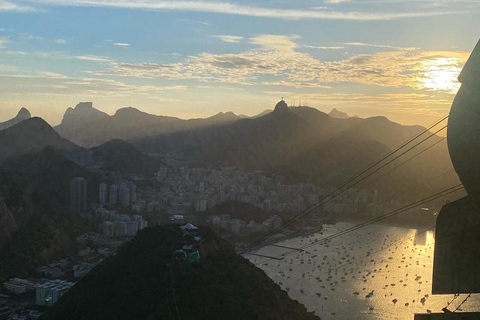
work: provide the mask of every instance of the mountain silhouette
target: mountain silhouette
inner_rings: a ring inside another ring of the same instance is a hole
[[[87,178],[87,199],[89,203],[94,201],[98,194],[98,181],[96,176],[67,158],[63,151],[50,146],[38,152],[26,154],[15,158],[11,158],[3,162],[0,171],[0,219],[2,223],[0,230],[7,231],[0,239],[0,277],[4,277],[14,274],[21,276],[28,276],[34,274],[36,266],[49,263],[56,257],[76,254],[76,249],[75,237],[89,230],[89,223],[69,211],[69,193],[70,179],[79,176]]]
[[[347,113],[340,111],[335,108],[334,108],[330,111],[329,115],[334,118],[342,119],[346,119],[350,118],[347,114]]]
[[[189,237],[184,237],[178,225],[168,225],[148,228],[139,231],[134,239],[121,246],[115,256],[108,258],[96,267],[85,277],[81,279],[50,309],[41,318],[46,320],[113,319],[119,320],[142,319],[171,319],[168,309],[173,313],[178,309],[178,318],[205,320],[277,319],[292,320],[302,319],[309,320],[320,319],[295,300],[289,298],[287,292],[283,290],[260,269],[246,259],[236,253],[232,246],[207,228],[201,227],[195,232],[203,240],[198,246],[200,261],[198,265],[175,263],[172,259],[175,250],[181,249]]]
[[[340,184],[372,164],[409,139],[425,129],[420,126],[404,126],[391,121],[384,117],[336,119],[316,109],[307,107],[285,107],[282,102],[281,107],[266,115],[255,119],[242,119],[230,124],[214,127],[158,136],[158,137],[138,140],[133,142],[140,150],[151,152],[163,152],[176,151],[186,153],[194,158],[197,164],[202,166],[217,165],[235,165],[248,170],[260,170],[285,175],[290,182],[313,182],[325,187],[331,187]],[[397,170],[383,186],[387,190],[398,190],[404,186],[423,178],[430,179],[436,173],[448,170],[452,168],[447,152],[446,143],[438,141],[442,138],[434,135],[425,145],[414,150],[419,151],[431,144],[439,142],[438,146],[418,157],[418,161],[414,161]],[[393,164],[384,169],[391,168]]]
[[[0,131],[0,150],[3,150],[0,154],[0,162],[9,158],[17,157],[26,154],[38,152],[48,146],[52,146],[61,150],[74,150],[77,146],[69,141],[60,137],[60,135],[47,123],[42,118],[34,117],[29,119],[24,120],[13,126],[4,130]]]
[[[63,137],[83,147],[94,147],[114,139],[119,139],[128,141],[175,132],[219,125],[234,122],[241,118],[232,112],[220,113],[208,118],[200,119],[193,119],[185,120],[173,117],[152,115],[131,107],[118,109],[114,115],[110,116],[94,108],[91,102],[78,104],[74,109],[71,108],[67,109],[61,124],[55,127],[58,133]]]
[[[149,156],[138,150],[131,144],[119,139],[115,139],[99,146],[89,149],[83,149],[82,154],[84,163],[94,163],[94,168],[128,174],[143,174],[147,176],[153,176],[153,173],[157,172],[160,166],[164,165],[161,161]]]
[[[3,130],[13,126],[14,125],[24,120],[31,118],[31,115],[29,111],[25,108],[21,108],[18,113],[15,117],[7,121],[0,123],[0,130]]]

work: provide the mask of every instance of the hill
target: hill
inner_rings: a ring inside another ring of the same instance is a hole
[[[311,313],[308,313],[303,305],[293,300],[261,270],[242,257],[236,254],[231,246],[207,228],[199,228],[198,233],[203,239],[199,247],[200,257],[199,265],[184,265],[171,262],[174,250],[181,249],[185,240],[177,225],[168,226],[142,229],[133,240],[123,245],[115,256],[108,258],[82,279],[40,318],[44,320],[111,319],[121,320],[140,319],[170,319],[174,316],[183,319],[233,320],[240,319],[299,319],[319,319]]]
[[[335,108],[334,108],[330,111],[329,115],[334,118],[342,119],[346,119],[350,118],[347,113],[340,111]]]
[[[176,133],[133,142],[139,149],[152,152],[167,152],[172,151],[183,152],[193,157],[200,166],[222,165],[226,166],[235,165],[248,170],[259,170],[284,175],[289,183],[312,182],[326,188],[338,186],[357,174],[424,129],[419,126],[404,126],[393,122],[384,117],[336,119],[316,109],[307,107],[290,107],[279,103],[273,112],[255,119],[243,119],[230,124],[209,128]],[[391,174],[388,179],[384,179],[372,186],[382,190],[396,192],[415,183],[420,183],[442,173],[452,169],[446,144],[439,136],[433,136],[428,142],[412,151],[408,157],[439,141],[437,146]],[[437,184],[434,189],[453,185],[458,179],[454,178]],[[392,168],[408,156],[405,156],[384,169],[384,172]]]
[[[4,130],[0,131],[0,162],[10,158],[14,158],[23,155],[38,152],[48,146],[54,147],[60,150],[72,150],[78,147],[69,141],[62,138],[60,136],[51,126],[42,119],[37,117],[32,117]]]
[[[0,240],[0,277],[31,275],[35,266],[48,263],[57,257],[76,251],[75,238],[78,234],[89,230],[89,225],[69,211],[69,182],[72,177],[82,176],[88,179],[87,192],[91,200],[98,193],[96,177],[71,161],[61,151],[48,147],[38,153],[25,155],[4,162],[0,171],[0,218],[4,217],[1,224],[2,236]]]
[[[84,147],[94,147],[114,139],[119,139],[129,141],[163,134],[213,126],[234,122],[240,119],[240,117],[231,112],[221,113],[205,119],[195,119],[185,120],[173,117],[152,115],[131,107],[118,109],[114,115],[110,116],[94,108],[92,102],[82,102],[73,109],[71,108],[67,109],[61,124],[55,127],[58,133],[63,137]]]
[[[143,174],[147,176],[153,176],[153,173],[157,172],[159,168],[163,164],[161,161],[151,157],[139,151],[132,145],[122,140],[116,139],[96,147],[83,151],[83,156],[91,160],[87,162],[93,162],[95,168],[128,174]]]
[[[25,108],[21,108],[17,115],[13,118],[7,121],[0,123],[0,130],[3,130],[8,128],[24,120],[31,118],[31,115],[29,111]]]

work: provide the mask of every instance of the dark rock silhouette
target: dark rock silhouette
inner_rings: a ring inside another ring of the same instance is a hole
[[[453,165],[463,184],[469,195],[480,198],[480,41],[479,41],[462,71],[458,79],[462,84],[454,100],[450,113],[448,125],[448,146]]]
[[[198,249],[201,257],[199,266],[191,267],[172,264],[172,254],[186,242],[178,225],[169,225],[142,229],[134,239],[121,246],[115,256],[108,258],[83,278],[50,309],[41,318],[47,320],[67,319],[72,320],[96,320],[113,319],[120,320],[143,319],[168,319],[168,310],[174,308],[172,297],[175,284],[175,301],[182,319],[211,320],[239,320],[250,319],[277,320],[312,320],[320,319],[298,302],[292,299],[260,269],[235,252],[234,248],[208,228],[200,227],[196,232],[203,239]],[[171,269],[166,265],[171,263]]]
[[[286,102],[283,99],[277,103],[274,109],[275,112],[287,112],[288,110],[288,106]]]
[[[7,129],[0,131],[0,163],[8,158],[12,158],[31,153],[39,152],[47,146],[52,146],[62,150],[72,150],[78,147],[69,141],[62,138],[60,136],[51,126],[42,119],[37,117],[34,117],[23,121]]]
[[[31,115],[29,111],[25,108],[21,108],[16,117],[13,118],[7,121],[0,123],[0,130],[3,130],[13,126],[18,123],[24,120],[31,118]]]
[[[329,114],[331,117],[341,119],[346,119],[350,118],[347,113],[340,111],[335,108],[333,108]]]
[[[133,107],[129,107],[118,109],[115,114],[111,116],[94,108],[92,102],[81,102],[74,108],[68,108],[65,114],[61,124],[55,127],[56,131],[64,138],[84,147],[95,147],[114,139],[119,139],[131,142],[135,140],[141,139],[158,135],[209,127],[235,122],[241,118],[232,112],[220,113],[208,118],[183,120],[178,118],[167,116],[159,116],[143,112]]]
[[[480,293],[480,272],[478,267],[480,262],[480,191],[480,40],[476,46],[458,78],[462,85],[455,98],[450,112],[447,137],[450,156],[455,169],[469,196],[444,205],[437,219],[432,293],[436,294],[459,293]]]

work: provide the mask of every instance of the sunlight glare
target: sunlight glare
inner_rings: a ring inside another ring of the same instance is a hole
[[[423,68],[424,73],[421,82],[423,88],[430,90],[442,91],[446,91],[450,93],[456,93],[460,85],[457,78],[461,70],[461,66],[459,66],[459,61],[454,58],[439,58],[437,59],[428,61],[424,63]]]

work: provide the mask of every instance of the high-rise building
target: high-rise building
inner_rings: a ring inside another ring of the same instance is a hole
[[[137,202],[137,196],[136,192],[137,188],[136,185],[130,182],[130,183],[127,184],[127,187],[130,191],[130,202],[133,203]]]
[[[120,197],[121,205],[124,207],[128,207],[130,203],[130,191],[129,189],[125,187],[120,190]]]
[[[101,183],[99,186],[99,202],[103,204],[106,203],[107,203],[108,197],[108,185],[105,183]]]
[[[77,213],[82,213],[86,211],[86,205],[87,185],[87,181],[82,177],[77,177],[70,180],[70,209]]]
[[[109,196],[110,204],[117,204],[118,200],[118,186],[114,184],[110,186],[110,194]]]
[[[76,283],[57,279],[58,280],[53,280],[45,283],[41,285],[36,288],[36,304],[44,306],[51,306],[72,287]]]

